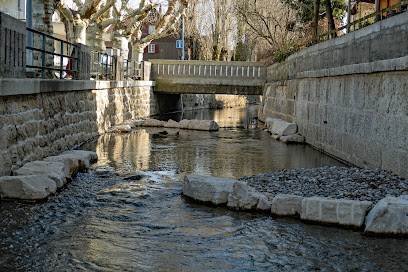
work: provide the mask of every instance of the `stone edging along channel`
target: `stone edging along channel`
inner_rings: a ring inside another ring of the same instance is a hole
[[[215,205],[226,205],[230,208],[240,210],[252,210],[267,211],[274,215],[285,216],[300,216],[301,220],[320,223],[326,223],[362,229],[364,227],[364,232],[369,233],[392,235],[408,235],[408,195],[404,195],[397,197],[386,197],[381,200],[374,206],[372,202],[368,201],[364,201],[343,199],[336,199],[325,197],[305,197],[288,194],[279,194],[272,197],[266,194],[258,192],[252,187],[241,181],[233,179],[209,177],[210,176],[188,175],[184,178],[182,193],[186,196],[200,202],[209,203]]]

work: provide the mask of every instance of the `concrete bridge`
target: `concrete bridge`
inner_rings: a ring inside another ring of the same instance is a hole
[[[161,60],[149,60],[152,64],[151,74],[152,80],[156,82],[155,92],[169,94],[218,94],[253,95],[262,95],[264,85],[266,81],[266,68],[263,64],[256,62],[247,62],[199,61]]]

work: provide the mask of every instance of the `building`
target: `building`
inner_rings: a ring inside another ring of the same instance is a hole
[[[175,34],[152,41],[144,50],[143,58],[144,60],[155,59],[168,59],[177,60],[181,59],[182,49],[176,49],[176,42],[178,39],[178,35],[176,30]],[[142,37],[146,36],[154,31],[157,24],[161,17],[161,13],[154,8],[149,14],[145,21],[145,23],[142,29]]]

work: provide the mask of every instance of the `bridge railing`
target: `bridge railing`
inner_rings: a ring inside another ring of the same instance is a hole
[[[264,78],[265,68],[261,63],[255,62],[232,62],[210,61],[185,61],[163,60],[149,60],[152,64],[152,71],[153,77],[191,77],[230,78],[236,78],[242,80],[243,78],[258,79]]]

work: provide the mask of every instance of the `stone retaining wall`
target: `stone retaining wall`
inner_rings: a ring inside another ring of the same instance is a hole
[[[11,171],[27,162],[41,159],[45,157],[58,154],[105,132],[109,127],[128,119],[151,116],[158,113],[156,104],[152,89],[153,83],[140,81],[136,82],[61,81],[57,80],[50,81],[33,79],[16,80],[8,79],[0,79],[0,176],[10,175]]]
[[[247,95],[249,96],[241,95],[230,95],[208,94],[183,94],[182,97],[183,106],[183,110],[203,109],[208,108],[225,108],[239,106],[244,106],[250,104],[258,104],[262,101],[262,97],[258,95]]]
[[[404,13],[339,38],[311,47],[292,56],[286,62],[268,67],[268,82],[265,86],[261,114],[260,118],[264,120],[269,117],[278,118],[298,124],[300,134],[305,136],[307,143],[327,153],[357,166],[372,169],[378,168],[391,171],[403,177],[408,177],[407,165],[408,161],[408,53],[406,44],[408,24],[408,17]],[[373,42],[366,49],[368,53],[363,58],[357,53],[363,50],[360,45],[370,40]],[[336,59],[345,57],[343,62]],[[393,39],[392,47],[388,39]]]

